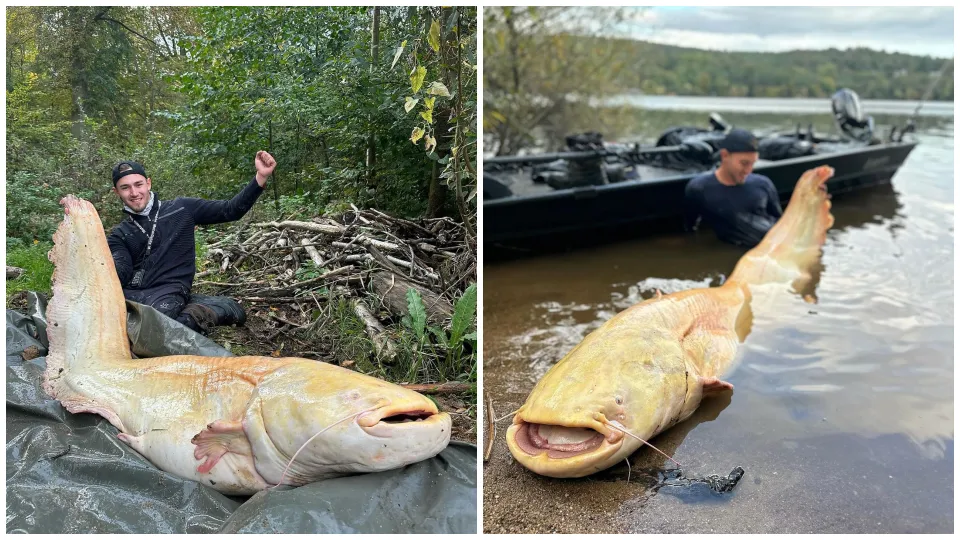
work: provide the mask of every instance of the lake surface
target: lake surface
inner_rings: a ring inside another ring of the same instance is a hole
[[[616,106],[626,105],[651,110],[703,111],[707,110],[723,112],[794,112],[817,113],[830,110],[830,98],[797,98],[793,99],[771,98],[717,97],[683,96],[660,96],[637,94],[627,94],[592,102],[597,105]],[[863,110],[869,114],[891,114],[909,116],[917,109],[918,101],[894,100],[861,100]],[[942,101],[926,101],[920,108],[918,116],[953,116],[954,103]]]
[[[747,472],[732,493],[718,495],[694,488],[658,487],[657,476],[674,466],[650,449],[639,449],[629,461],[586,479],[562,480],[537,476],[512,460],[503,437],[510,420],[500,421],[492,458],[484,467],[484,532],[718,532],[783,533],[952,532],[954,502],[954,313],[954,148],[952,107],[948,116],[926,116],[919,121],[918,146],[888,186],[837,199],[832,210],[837,222],[828,234],[815,306],[788,292],[755,313],[754,327],[741,348],[739,365],[725,378],[735,385],[734,393],[705,400],[693,417],[650,441],[683,464],[687,475],[726,474],[739,465]],[[720,284],[744,251],[719,242],[709,232],[698,235],[668,235],[483,267],[483,386],[501,416],[520,406],[537,380],[590,332],[618,312],[654,294]],[[794,126],[799,116],[829,130],[830,114],[791,110],[790,100],[782,100],[780,112],[724,114],[737,125],[759,130]],[[669,125],[704,124],[708,108],[695,111],[657,110],[636,113],[645,120],[635,133],[621,135],[647,140]],[[885,114],[877,117],[881,125],[903,124],[905,116]]]

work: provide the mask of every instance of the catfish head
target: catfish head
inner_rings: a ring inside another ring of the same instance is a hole
[[[451,417],[446,413],[439,413],[435,403],[421,394],[381,380],[335,366],[314,361],[306,360],[286,365],[263,377],[258,384],[244,416],[243,427],[250,442],[257,471],[269,484],[301,485],[329,477],[394,469],[435,456],[448,445],[451,434]]]
[[[548,372],[538,383],[524,404],[518,411],[507,433],[507,443],[512,454],[523,466],[541,475],[556,477],[582,477],[607,468],[621,461],[638,449],[642,443],[627,432],[646,440],[691,414],[700,401],[700,385],[694,383],[699,379],[685,369],[685,353],[675,338],[632,320],[640,305],[625,311],[591,334]]]

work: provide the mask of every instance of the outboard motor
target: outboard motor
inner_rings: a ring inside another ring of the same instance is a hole
[[[731,127],[719,114],[714,112],[709,115],[708,121],[713,130],[714,131],[727,132]]]
[[[831,98],[831,102],[834,118],[840,131],[848,138],[867,144],[871,144],[873,140],[874,122],[872,117],[863,115],[859,97],[854,91],[845,88],[836,92]]]

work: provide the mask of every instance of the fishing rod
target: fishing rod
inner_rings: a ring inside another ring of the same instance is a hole
[[[910,120],[912,122],[917,116],[924,103],[928,100],[937,84],[945,73],[948,67],[952,66],[953,62],[953,58],[947,58],[942,67],[935,78],[927,88],[923,96],[917,106]]]
[[[906,125],[900,132],[898,142],[902,140],[904,135],[916,130],[915,121],[922,107],[929,98],[942,77],[946,72],[948,67],[953,65],[954,58],[947,58],[934,79],[928,86],[924,94],[920,100],[912,115],[908,120]],[[894,134],[895,133],[891,133],[891,140]]]

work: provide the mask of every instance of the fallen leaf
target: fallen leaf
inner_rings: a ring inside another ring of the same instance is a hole
[[[40,356],[39,348],[33,344],[22,351],[21,355],[24,361],[28,361],[36,358]]]

